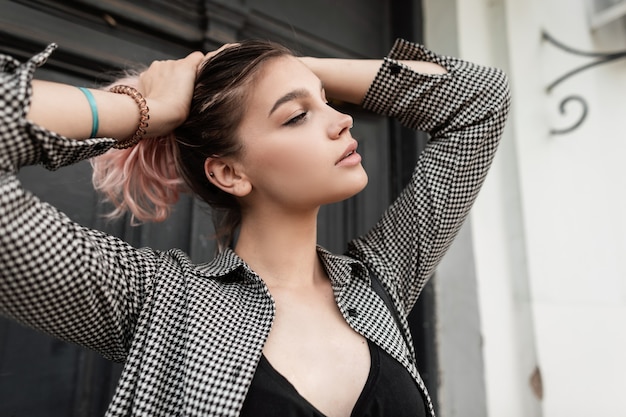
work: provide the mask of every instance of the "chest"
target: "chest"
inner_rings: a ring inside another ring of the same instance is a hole
[[[186,281],[157,287],[147,302],[139,320],[121,383],[124,388],[121,392],[134,392],[132,406],[147,410],[162,410],[164,406],[171,407],[172,416],[185,409],[185,415],[237,415],[244,400],[264,348],[270,340],[270,331],[275,328],[298,329],[298,326],[285,327],[280,324],[282,315],[277,312],[278,305],[262,283],[222,283],[209,280]],[[334,305],[332,326],[343,329],[333,341],[339,346],[370,339],[395,358],[419,380],[417,373],[408,359],[410,356],[387,308],[365,283],[352,282],[340,289],[335,289],[331,300]],[[303,333],[292,333],[294,341],[323,340],[328,334],[328,328],[311,326],[300,326]],[[348,349],[335,357],[340,362],[349,363]],[[325,353],[322,346],[313,345],[309,352]],[[297,352],[307,348],[308,342],[294,345]],[[309,321],[305,312],[293,319]],[[311,355],[307,359],[313,362],[317,356]]]
[[[280,290],[272,291],[275,301],[276,311],[273,325],[263,349],[264,355],[274,369],[291,384],[298,393],[326,416],[349,416],[366,383],[371,363],[369,348],[365,338],[348,325],[335,301],[330,283],[317,289],[308,289],[304,292],[284,291]]]

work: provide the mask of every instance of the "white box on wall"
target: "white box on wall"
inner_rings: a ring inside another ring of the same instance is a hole
[[[589,15],[589,21],[591,29],[595,30],[613,21],[626,16],[626,0],[587,0]]]

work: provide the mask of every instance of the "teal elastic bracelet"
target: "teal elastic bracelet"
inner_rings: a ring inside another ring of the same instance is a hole
[[[99,121],[97,108],[94,96],[89,90],[83,87],[78,87],[80,91],[82,91],[86,97],[89,103],[92,115],[92,128],[90,138],[94,138],[96,136],[99,126]]]

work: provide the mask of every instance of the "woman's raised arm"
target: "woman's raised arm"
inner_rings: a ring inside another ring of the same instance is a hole
[[[355,104],[361,104],[370,86],[381,66],[383,60],[370,60],[323,58],[301,57],[300,60],[322,80],[328,97]],[[401,62],[416,72],[426,74],[443,74],[447,72],[442,66],[431,62],[406,60]]]
[[[485,178],[503,131],[509,110],[510,98],[507,77],[501,70],[433,53],[422,46],[399,39],[378,70],[375,80],[368,87],[362,104],[364,108],[395,119],[407,127],[428,133],[430,137],[425,149],[420,154],[411,179],[403,191],[375,226],[365,235],[351,242],[349,249],[350,255],[377,269],[378,275],[396,291],[405,313],[410,311],[423,287],[454,239],[469,211]],[[343,82],[354,75],[345,70]]]
[[[146,132],[146,136],[157,136],[167,134],[184,121],[187,116],[197,69],[205,56],[199,52],[195,52],[180,60],[156,61],[144,72],[139,75],[138,88],[146,100],[150,118]],[[87,97],[77,88],[69,85],[35,80],[33,84],[33,94],[27,118],[38,125],[69,138],[78,139],[88,138],[92,129],[92,113]],[[99,121],[97,131],[94,136],[115,138],[121,140],[131,136],[137,129],[139,117],[139,108],[133,99],[127,95],[94,89],[88,89],[95,101],[95,110]]]
[[[0,206],[0,314],[63,339],[97,350],[110,359],[120,361],[125,360],[140,312],[152,286],[154,276],[166,255],[149,249],[136,249],[116,238],[73,222],[57,209],[43,202],[22,187],[17,175],[20,168],[27,165],[40,164],[49,169],[56,169],[103,153],[114,144],[114,139],[104,138],[76,141],[66,137],[81,139],[90,136],[92,121],[90,105],[85,95],[73,86],[37,81],[31,90],[31,80],[36,68],[43,64],[55,47],[51,44],[45,51],[22,63],[6,55],[0,55]],[[156,62],[133,83],[147,99],[151,117],[147,134],[154,135],[168,132],[185,118],[191,97],[197,67],[203,56],[200,52],[181,60]],[[124,140],[136,130],[139,117],[138,105],[127,95],[90,90],[94,97],[100,120],[97,135]]]

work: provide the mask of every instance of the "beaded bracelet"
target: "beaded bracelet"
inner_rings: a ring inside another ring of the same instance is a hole
[[[146,133],[146,128],[148,127],[149,113],[149,109],[145,99],[139,91],[132,87],[124,85],[117,85],[108,90],[111,92],[121,94],[125,94],[131,97],[138,105],[140,115],[138,128],[133,135],[129,138],[116,143],[113,147],[117,149],[125,149],[136,145],[143,137]]]

